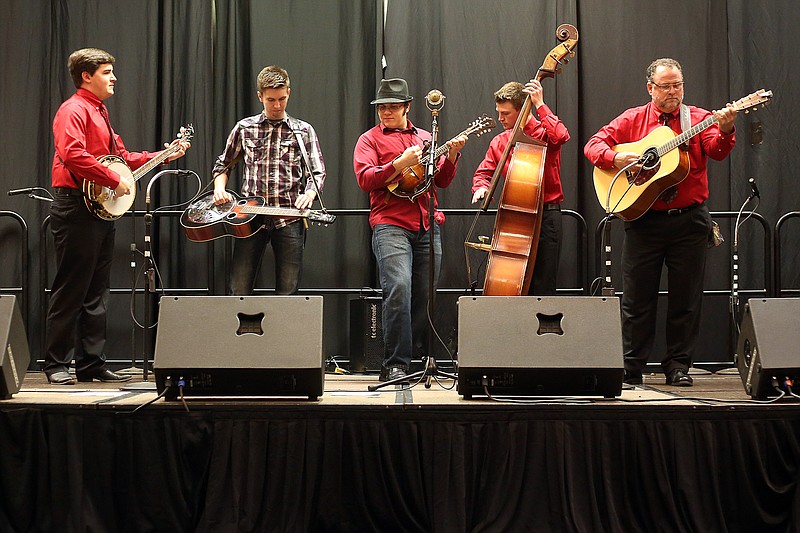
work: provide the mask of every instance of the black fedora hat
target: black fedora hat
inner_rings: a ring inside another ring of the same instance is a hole
[[[403,103],[410,102],[413,98],[409,93],[407,82],[403,79],[399,78],[392,79],[382,79],[378,90],[376,99],[370,103],[372,104],[395,103]]]

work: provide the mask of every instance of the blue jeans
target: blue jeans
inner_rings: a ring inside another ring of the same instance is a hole
[[[429,252],[430,232],[409,230],[389,224],[379,224],[373,229],[372,246],[377,262],[383,297],[382,318],[385,348],[384,367],[400,366],[407,370],[410,365],[414,349],[420,349],[426,346],[428,327],[427,309],[429,298],[430,256]],[[435,223],[434,228],[435,288],[439,275],[442,251],[439,225]]]
[[[302,221],[297,221],[278,229],[268,226],[262,229],[251,236],[243,239],[237,239],[235,243],[231,276],[231,295],[252,295],[255,281],[267,244],[271,242],[275,261],[275,281],[276,293],[280,295],[288,295],[297,293],[302,273],[302,265],[305,235],[305,228]]]

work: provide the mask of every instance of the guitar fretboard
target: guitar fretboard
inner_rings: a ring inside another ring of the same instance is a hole
[[[690,129],[678,135],[666,143],[660,146],[657,150],[659,157],[671,151],[703,131],[717,122],[716,116],[712,116],[690,128]]]
[[[132,174],[135,182],[139,179],[179,150],[179,145],[173,145],[164,150],[163,152],[137,169]]]
[[[239,212],[247,214],[257,214],[274,216],[297,217],[307,217],[310,211],[309,209],[304,210],[289,208],[254,206],[245,205],[240,208]]]

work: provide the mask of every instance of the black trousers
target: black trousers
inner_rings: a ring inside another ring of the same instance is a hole
[[[560,209],[543,210],[536,260],[529,290],[527,295],[555,295],[557,287],[557,278],[559,266],[562,236],[562,215]]]
[[[56,274],[53,280],[46,325],[46,338],[43,369],[49,375],[55,372],[67,370],[71,360],[75,359],[76,372],[80,373],[103,367],[105,360],[106,320],[115,232],[114,222],[97,219],[87,210],[81,195],[57,193],[51,206],[50,225],[55,247]]]
[[[666,325],[666,352],[660,360],[665,375],[677,368],[687,370],[691,365],[697,348],[701,311],[706,251],[711,220],[707,207],[702,205],[673,216],[650,211],[637,220],[625,224],[625,237],[622,257],[623,277],[622,318],[623,346],[625,371],[635,375],[643,371],[653,349],[656,329],[658,294],[663,266],[667,266],[668,302]]]

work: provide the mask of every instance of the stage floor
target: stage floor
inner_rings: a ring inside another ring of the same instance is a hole
[[[316,402],[303,397],[253,397],[185,398],[189,407],[223,405],[230,407],[262,404],[310,407],[368,407],[414,406],[420,408],[432,407],[462,409],[479,406],[483,409],[492,404],[500,406],[546,404],[553,405],[642,406],[666,405],[679,406],[714,406],[729,407],[733,405],[799,405],[798,399],[790,397],[757,401],[745,393],[739,373],[733,368],[714,373],[692,369],[694,387],[665,386],[663,374],[646,374],[644,385],[622,390],[620,397],[609,399],[598,397],[527,397],[490,399],[476,396],[468,400],[459,395],[452,380],[433,381],[428,389],[423,382],[401,387],[395,384],[371,393],[367,387],[378,383],[377,374],[326,374],[323,394]],[[6,408],[14,404],[61,406],[90,406],[116,408],[134,408],[152,402],[149,407],[183,406],[180,400],[168,401],[157,398],[154,375],[150,374],[148,382],[144,382],[141,373],[134,374],[132,381],[121,385],[96,382],[64,386],[50,385],[42,372],[28,372],[19,393],[4,402]]]

